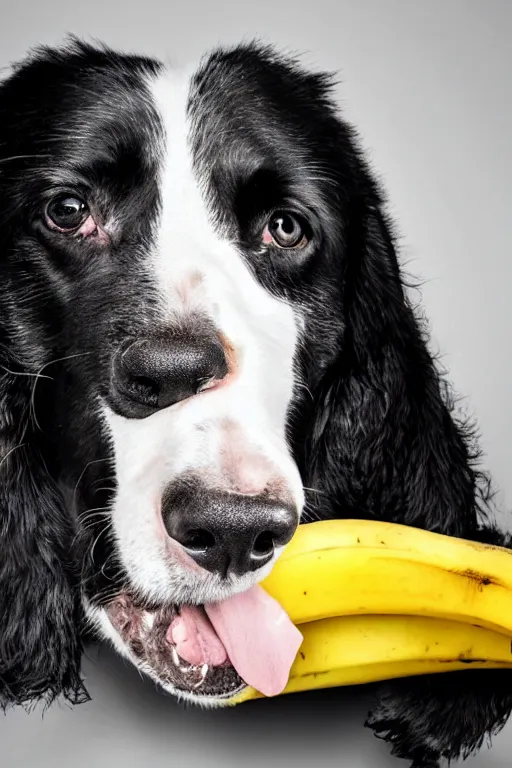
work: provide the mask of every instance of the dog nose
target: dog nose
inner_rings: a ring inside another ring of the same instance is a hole
[[[298,514],[292,504],[275,500],[264,495],[250,496],[210,490],[199,491],[187,483],[178,481],[168,488],[162,500],[162,513],[164,524],[169,536],[179,542],[196,563],[209,571],[226,576],[231,573],[239,576],[259,569],[271,560],[276,550],[290,541],[298,524]]]
[[[165,338],[150,338],[140,339],[119,350],[114,359],[110,390],[110,399],[115,410],[126,418],[143,418],[199,393],[215,380],[221,380],[227,375],[228,367],[223,347],[217,335],[212,333],[207,335],[171,335]]]

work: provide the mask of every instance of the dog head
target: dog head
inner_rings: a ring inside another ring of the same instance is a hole
[[[314,142],[306,134],[312,108],[317,110],[326,135],[337,127],[321,100],[323,82],[254,47],[216,53],[191,72],[175,72],[156,62],[76,44],[63,50],[38,52],[2,85],[2,146],[8,148],[1,167],[4,298],[6,341],[15,352],[5,371],[32,372],[31,425],[76,526],[83,602],[90,618],[131,656],[134,652],[133,634],[142,620],[153,623],[158,608],[171,613],[176,605],[201,605],[244,591],[267,574],[297,526],[305,500],[300,473],[291,451],[289,421],[305,383],[299,354],[310,324],[323,324],[328,337],[340,322],[329,313],[330,247],[341,235],[334,209],[340,203],[328,178],[332,166],[321,129]],[[168,688],[180,688],[167,669]],[[327,230],[321,224],[328,210],[332,224]]]
[[[248,590],[268,573],[304,515],[374,515],[399,519],[406,508],[425,520],[431,511],[457,522],[462,506],[473,509],[473,488],[460,435],[446,423],[431,361],[404,296],[391,239],[381,212],[381,200],[348,129],[330,102],[328,77],[305,72],[268,49],[251,45],[213,52],[194,70],[177,72],[156,61],[74,43],[62,49],[37,51],[0,87],[0,340],[3,406],[0,463],[5,520],[3,580],[24,573],[23,589],[9,588],[10,633],[0,654],[11,697],[19,698],[74,685],[79,656],[75,611],[78,598],[90,623],[134,663],[170,691],[199,702],[218,702],[244,684],[229,663],[186,665],[178,655],[169,629],[184,606],[201,614],[201,606]],[[10,647],[14,641],[27,652],[13,665]],[[423,461],[434,444],[440,455],[435,467]],[[452,475],[436,484],[435,473],[451,465]],[[31,630],[19,639],[28,612],[35,618]],[[56,639],[45,657],[44,641],[50,627]],[[443,449],[431,436],[448,435]],[[428,487],[420,467],[431,466]]]

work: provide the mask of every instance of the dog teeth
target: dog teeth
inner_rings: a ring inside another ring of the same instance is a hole
[[[150,630],[153,628],[154,620],[154,615],[148,611],[144,611],[143,616],[143,622],[146,628],[146,629]]]
[[[199,688],[204,682],[209,670],[209,665],[206,663],[201,666],[191,665],[184,665],[175,647],[171,645],[171,654],[173,663],[178,670],[184,675],[189,675],[193,674],[195,677],[198,673],[201,676],[198,682],[194,684],[193,688]]]
[[[172,651],[172,655],[173,661],[175,665],[183,675],[188,674],[195,668],[191,665],[183,664],[183,660],[179,656],[175,648],[173,646]]]
[[[200,671],[201,677],[199,681],[193,686],[195,690],[196,689],[202,686],[205,680],[207,673],[208,675],[209,667],[206,663],[201,666]]]
[[[172,660],[174,664],[176,667],[181,668],[180,665],[180,659],[176,649],[174,646],[171,646],[171,650]]]

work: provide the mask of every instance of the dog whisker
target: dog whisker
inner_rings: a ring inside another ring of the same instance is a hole
[[[85,466],[81,473],[75,485],[73,493],[73,507],[75,506],[76,500],[76,496],[80,483],[89,467],[98,463],[103,463],[111,461],[107,458],[100,459],[95,459],[88,462]]]
[[[37,373],[33,374],[35,380],[32,389],[30,404],[33,421],[37,429],[41,431],[41,428],[37,419],[35,408],[35,398],[37,383],[42,378],[52,378],[47,376],[42,376],[42,372],[52,365],[92,354],[89,352],[83,352],[65,356],[60,358],[49,361],[42,366]]]
[[[9,450],[0,460],[0,468],[1,468],[3,464],[7,462],[8,458],[17,450],[18,450],[26,445],[24,443],[20,443]]]

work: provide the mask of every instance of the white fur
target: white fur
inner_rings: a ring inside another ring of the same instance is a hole
[[[121,558],[133,584],[144,597],[171,602],[206,602],[246,589],[269,572],[275,560],[256,573],[224,583],[217,576],[189,568],[178,546],[166,536],[160,517],[160,500],[167,485],[187,469],[202,473],[221,488],[234,481],[258,491],[275,479],[295,502],[298,520],[304,499],[301,480],[285,441],[285,420],[294,382],[293,360],[298,338],[299,322],[290,306],[274,297],[259,285],[234,245],[217,232],[209,216],[201,179],[195,178],[188,139],[190,127],[185,113],[191,79],[183,74],[167,72],[151,82],[152,95],[166,130],[163,145],[157,148],[161,172],[159,180],[162,207],[149,268],[160,295],[160,314],[163,327],[182,322],[191,312],[198,310],[211,319],[236,350],[237,376],[226,386],[211,390],[141,420],[121,418],[104,405],[103,414],[113,443],[118,490],[112,506],[113,529]],[[224,456],[232,455],[232,465],[226,469]]]

